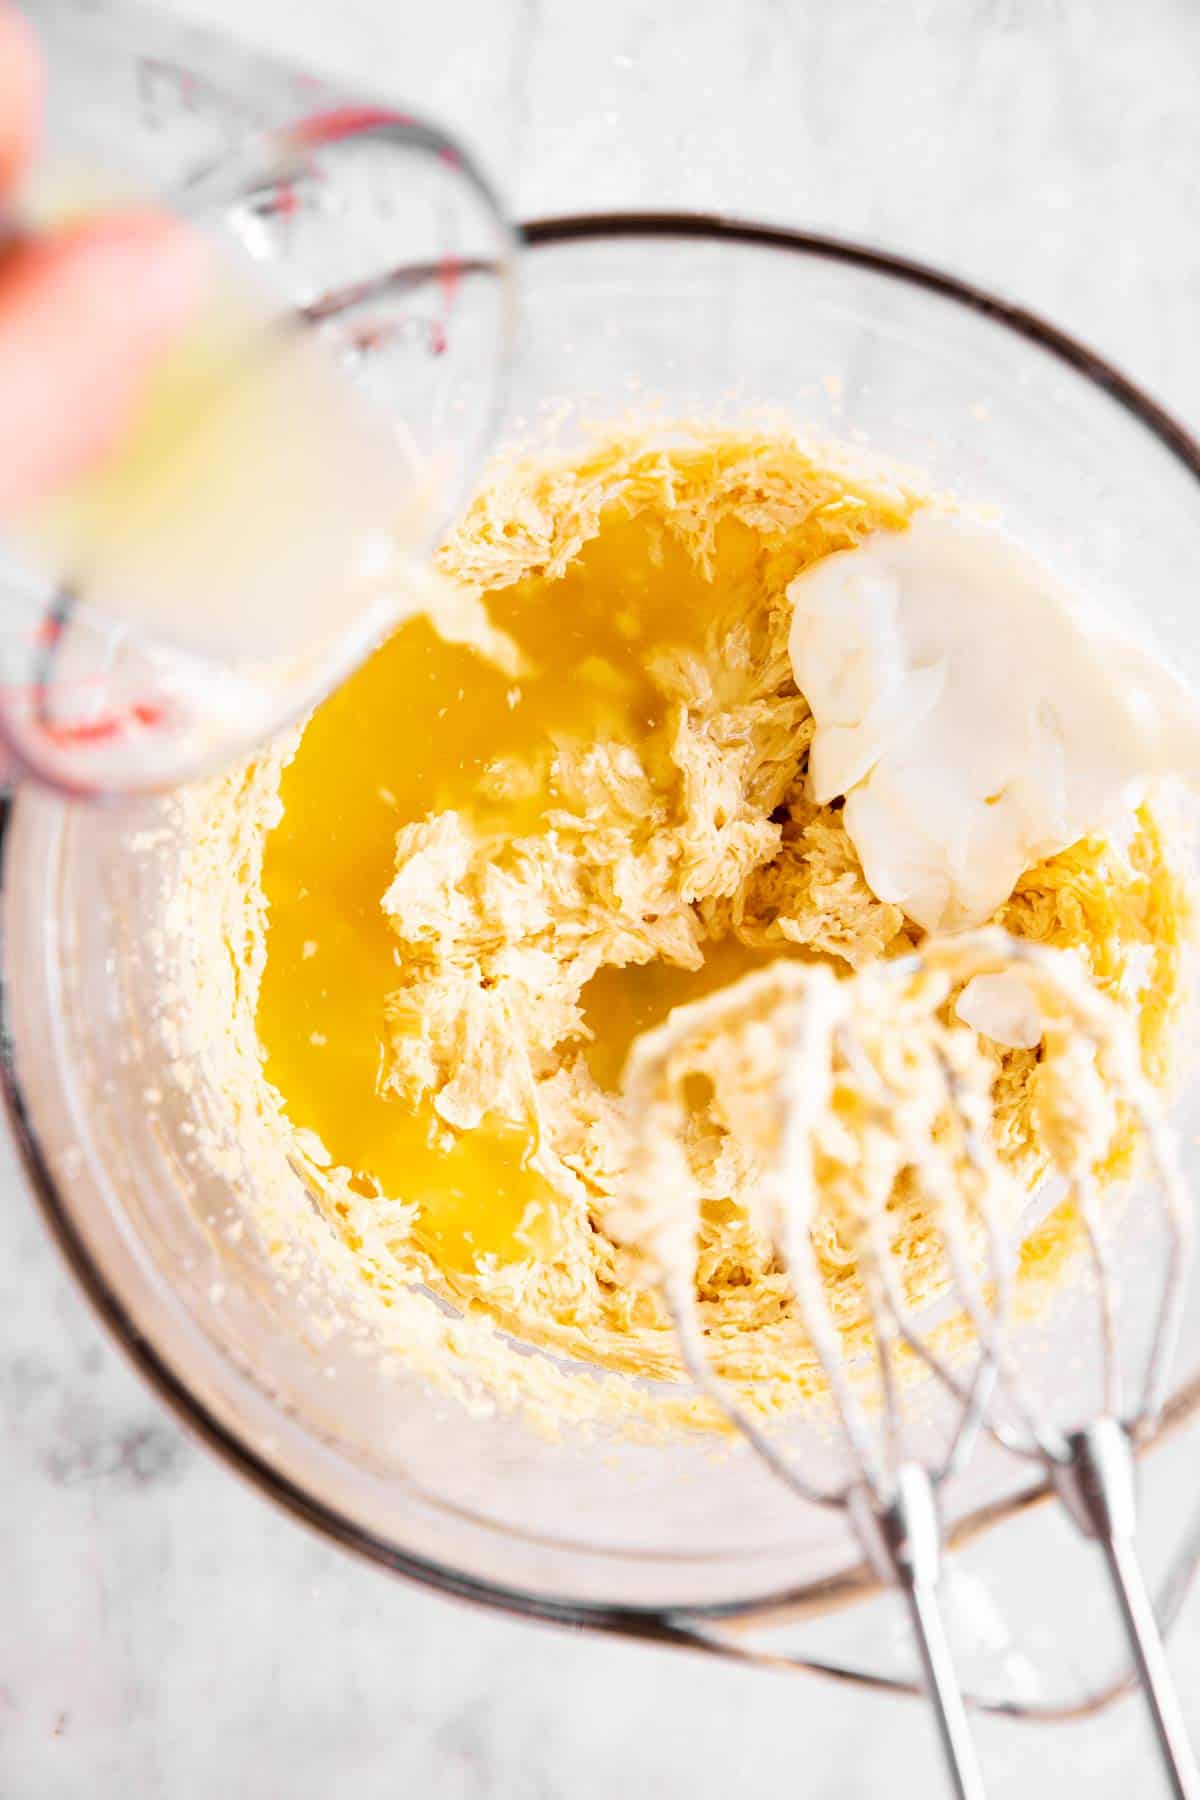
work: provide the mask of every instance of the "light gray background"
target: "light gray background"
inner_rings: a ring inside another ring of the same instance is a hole
[[[864,1697],[810,1680],[731,1670],[697,1658],[556,1633],[461,1609],[356,1565],[271,1511],[184,1438],[109,1347],[66,1278],[0,1143],[0,1793],[4,1800],[383,1797],[711,1797],[762,1792],[838,1796],[940,1792],[925,1720],[913,1704]],[[1111,356],[1195,427],[1200,416],[1200,8],[1189,0],[941,0],[686,0],[191,0],[194,15],[415,105],[457,128],[482,153],[520,215],[628,206],[718,209],[845,232],[940,262],[1041,310]],[[995,1795],[1157,1793],[1140,1715],[1127,1706],[1098,1724],[1050,1732],[992,1724],[980,1736]],[[1200,1734],[1200,1602],[1174,1640],[1195,1731]]]

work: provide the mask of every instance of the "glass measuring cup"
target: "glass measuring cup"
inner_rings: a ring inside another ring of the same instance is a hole
[[[210,283],[194,321],[156,367],[128,431],[99,469],[7,524],[0,560],[0,731],[18,768],[74,794],[156,790],[193,775],[270,734],[325,693],[421,597],[422,560],[470,479],[496,414],[512,322],[511,237],[490,187],[464,151],[433,126],[217,45],[195,55],[196,33],[171,26],[124,4],[98,17],[72,0],[38,0],[31,14],[50,63],[49,151],[73,211],[97,193],[79,146],[94,142],[106,190],[158,194],[211,242]]]

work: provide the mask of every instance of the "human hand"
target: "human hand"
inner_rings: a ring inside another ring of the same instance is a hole
[[[35,149],[41,113],[42,64],[33,35],[23,18],[4,0],[0,0],[0,519],[21,509],[101,458],[128,421],[149,370],[194,308],[203,286],[203,246],[169,216],[149,210],[108,214],[39,235],[24,234],[5,212]]]

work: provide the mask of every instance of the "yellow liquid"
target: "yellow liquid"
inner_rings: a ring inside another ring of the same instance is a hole
[[[742,527],[723,528],[714,582],[705,582],[682,551],[668,544],[656,560],[645,523],[611,519],[560,582],[532,579],[489,598],[493,620],[514,637],[537,671],[516,684],[469,649],[444,643],[423,618],[406,623],[314,716],[281,783],[284,817],[268,841],[263,880],[270,905],[267,955],[257,1016],[268,1076],[283,1096],[292,1122],[317,1133],[336,1163],[395,1198],[419,1202],[418,1237],[444,1267],[466,1269],[484,1252],[508,1261],[553,1253],[556,1196],[525,1161],[530,1147],[523,1127],[482,1128],[442,1147],[431,1131],[432,1119],[379,1092],[386,997],[397,984],[398,945],[379,904],[393,873],[395,832],[401,825],[447,807],[473,808],[487,764],[500,754],[543,760],[563,740],[617,737],[653,752],[657,697],[642,668],[647,648],[698,643],[719,605],[723,578],[742,572],[756,544]],[[694,973],[661,965],[601,970],[584,993],[584,1008],[595,1038],[587,1053],[598,1081],[615,1086],[630,1040],[677,1005],[736,978],[761,958],[729,942],[714,946],[703,969]],[[488,828],[522,833],[535,827],[545,794],[488,801]]]

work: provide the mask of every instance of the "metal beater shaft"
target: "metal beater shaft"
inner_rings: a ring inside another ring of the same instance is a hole
[[[1174,1799],[1195,1800],[1200,1796],[1200,1778],[1134,1543],[1136,1524],[1136,1486],[1133,1448],[1128,1433],[1116,1419],[1102,1416],[1067,1438],[1068,1460],[1051,1464],[1055,1484],[1067,1510],[1082,1533],[1099,1544],[1106,1563]]]
[[[921,1660],[924,1683],[936,1724],[955,1800],[984,1800],[984,1787],[944,1623],[938,1593],[942,1561],[940,1528],[934,1484],[925,1468],[910,1461],[897,1469],[895,1493],[890,1503],[882,1507],[866,1482],[854,1487],[846,1498],[852,1522],[876,1573],[903,1594]]]

